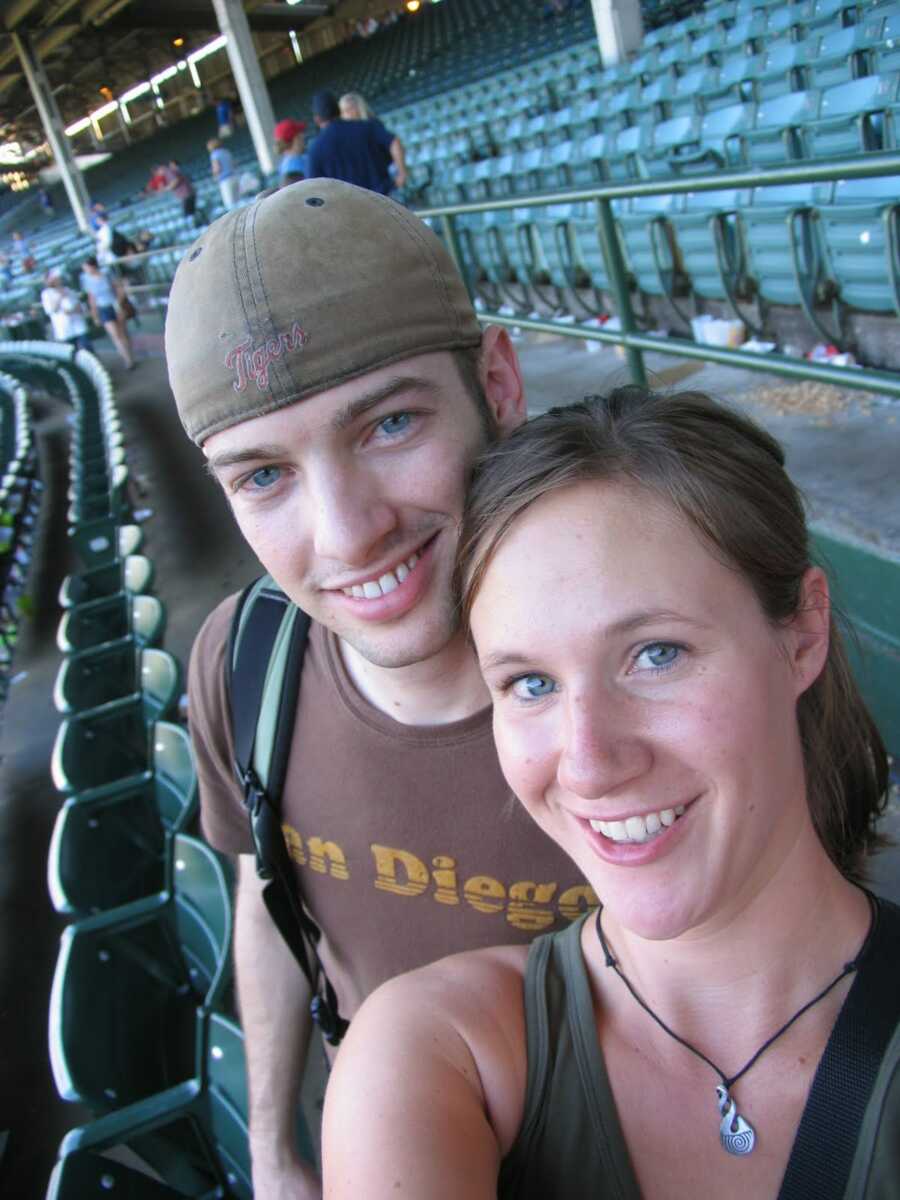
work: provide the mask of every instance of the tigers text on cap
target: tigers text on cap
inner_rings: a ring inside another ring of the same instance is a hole
[[[197,445],[213,434],[389,364],[424,353],[479,346],[482,332],[461,277],[439,239],[420,219],[387,197],[337,180],[313,179],[292,184],[222,216],[202,234],[180,261],[170,292],[165,337],[169,379],[183,426]]]

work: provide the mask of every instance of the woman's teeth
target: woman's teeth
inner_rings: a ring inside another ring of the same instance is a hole
[[[342,589],[344,594],[357,598],[373,599],[389,593],[397,588],[408,576],[418,562],[420,557],[419,553],[413,553],[405,562],[401,562],[393,571],[387,572],[376,580],[369,580],[362,584]]]
[[[589,820],[590,827],[607,838],[619,844],[639,844],[651,840],[675,822],[685,811],[685,805],[681,805],[640,816],[632,816],[623,821],[615,821]]]

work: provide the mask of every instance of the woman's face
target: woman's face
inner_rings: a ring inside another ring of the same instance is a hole
[[[360,119],[360,114],[356,102],[347,98],[342,98],[339,102],[340,115],[342,119],[349,120],[355,120]]]
[[[772,877],[802,840],[814,837],[805,800],[803,764],[796,719],[796,699],[820,671],[827,648],[827,588],[816,570],[806,576],[825,606],[787,625],[773,628],[743,577],[714,558],[682,515],[645,490],[616,483],[583,483],[543,497],[519,518],[494,555],[472,609],[471,624],[481,667],[493,698],[495,736],[503,770],[512,788],[538,824],[573,857],[616,918],[643,937],[666,938],[730,918]]]

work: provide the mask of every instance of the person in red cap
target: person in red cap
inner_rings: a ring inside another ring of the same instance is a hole
[[[284,186],[306,178],[308,174],[308,158],[304,151],[306,123],[289,117],[277,122],[274,131],[275,147],[280,156],[279,171],[280,186]]]

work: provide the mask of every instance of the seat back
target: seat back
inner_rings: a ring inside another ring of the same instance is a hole
[[[153,771],[159,815],[165,827],[174,831],[184,830],[196,814],[197,802],[197,778],[190,737],[185,727],[166,721],[156,721],[152,727],[151,738]]]
[[[137,661],[138,647],[130,635],[69,655],[63,659],[57,677],[54,690],[54,701],[57,711],[66,714],[81,712],[136,693],[140,687]]]
[[[148,735],[140,697],[133,695],[69,717],[61,723],[54,745],[51,760],[51,773],[55,787],[64,794],[72,794],[121,783],[127,779],[137,781],[149,778],[149,754]]]
[[[213,1010],[222,1003],[230,978],[230,949],[232,925],[231,872],[226,859],[200,840],[185,834],[177,834],[173,839],[172,870],[173,913],[177,939],[195,994],[202,997],[205,1006]]]
[[[145,647],[139,651],[139,684],[144,706],[145,715],[148,721],[160,720],[168,716],[174,709],[178,701],[182,683],[182,674],[179,662],[175,657],[166,651],[158,648]]]

